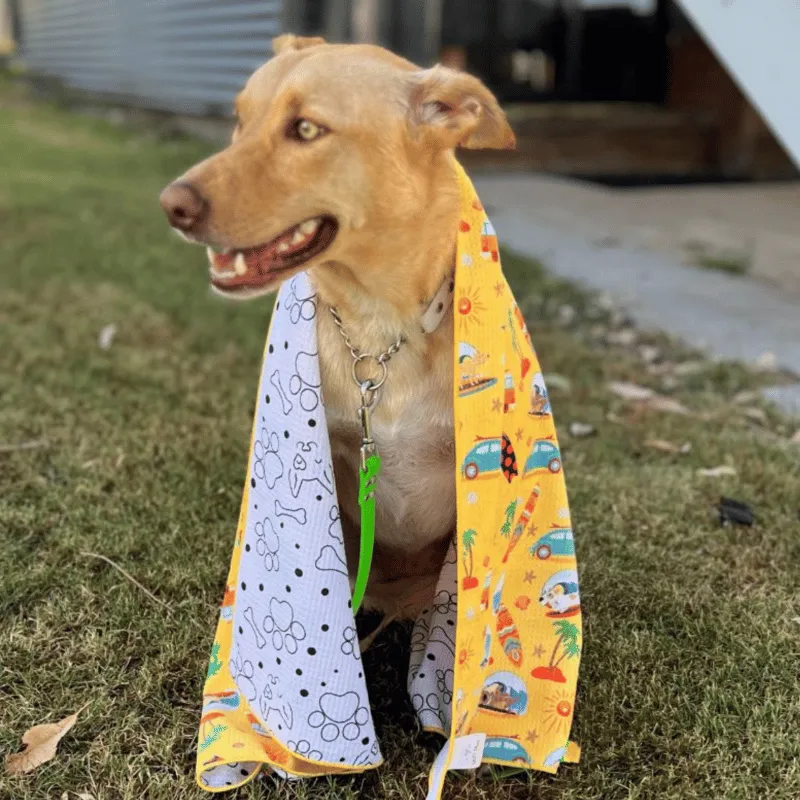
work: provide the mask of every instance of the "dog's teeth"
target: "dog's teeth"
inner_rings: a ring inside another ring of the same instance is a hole
[[[212,268],[216,266],[215,261],[215,251],[211,247],[207,247],[207,256],[210,264]]]
[[[291,248],[290,247],[289,243],[283,241],[278,244],[277,248],[277,252],[282,253],[287,251]]]
[[[247,270],[247,265],[244,257],[241,252],[236,255],[234,264],[234,268],[237,275],[242,275],[246,274]]]
[[[302,223],[299,227],[300,232],[306,235],[312,234],[317,228],[320,222],[318,218],[310,220],[308,220]]]
[[[298,229],[294,233],[291,240],[291,244],[294,245],[300,244],[302,242],[306,239],[305,235]]]

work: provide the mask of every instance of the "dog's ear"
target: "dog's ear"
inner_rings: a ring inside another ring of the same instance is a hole
[[[473,149],[514,149],[516,142],[515,136],[496,98],[480,80],[466,73],[438,65],[432,68],[413,74],[410,104],[411,125],[423,136],[443,148],[463,147]]]
[[[326,43],[324,38],[318,36],[310,37],[298,36],[291,34],[285,34],[272,39],[272,51],[276,55],[286,52],[301,50],[321,45]]]

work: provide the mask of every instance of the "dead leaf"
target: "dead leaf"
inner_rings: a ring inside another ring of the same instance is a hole
[[[764,410],[756,407],[749,407],[742,410],[744,416],[753,421],[763,424],[767,422],[767,417]]]
[[[657,360],[661,355],[661,350],[657,347],[652,345],[642,344],[636,349],[640,357],[646,364],[650,365],[657,361]]]
[[[733,404],[749,405],[758,400],[760,396],[758,392],[747,390],[738,392],[732,399]]]
[[[572,323],[577,315],[576,311],[572,306],[565,304],[558,308],[558,314],[559,322],[566,327]]]
[[[590,424],[577,421],[574,421],[569,424],[568,429],[569,435],[574,438],[584,438],[592,435],[596,432],[594,426]]]
[[[649,375],[658,376],[671,372],[674,365],[670,362],[660,362],[656,363],[646,363],[646,370]]]
[[[800,445],[800,429],[798,429],[793,435],[790,440],[791,443]]]
[[[700,361],[686,361],[675,365],[673,372],[679,376],[688,376],[697,374],[703,371],[706,367],[706,362]]]
[[[652,389],[628,382],[612,382],[609,386],[611,392],[622,398],[639,404],[642,409],[668,413],[689,414],[689,410],[678,401],[672,398],[656,394]]]
[[[665,453],[676,454],[681,452],[681,448],[678,446],[666,440],[654,439],[647,439],[644,444],[648,448],[660,451]]]
[[[772,352],[766,351],[755,360],[755,367],[758,372],[774,372],[777,368],[777,356]]]
[[[654,391],[647,387],[643,387],[630,382],[615,382],[609,383],[609,388],[612,393],[626,400],[639,401],[647,400],[654,396]]]
[[[685,455],[691,452],[692,446],[690,442],[686,442],[679,446],[666,440],[656,439],[649,439],[644,442],[645,446],[658,451],[671,454],[678,454]]]
[[[92,794],[86,793],[79,793],[77,794],[78,800],[95,800],[94,796]]]
[[[612,412],[608,412],[606,416],[607,421],[620,425],[625,425],[626,421],[622,418]]]
[[[610,331],[606,334],[606,340],[609,344],[628,347],[634,344],[638,338],[635,330],[631,328],[624,328],[620,330]]]
[[[704,477],[713,477],[736,476],[737,472],[734,468],[726,465],[722,465],[717,467],[711,468],[697,469],[697,475]]]
[[[27,746],[22,752],[6,755],[5,762],[8,773],[14,775],[32,771],[53,758],[56,754],[57,745],[66,733],[75,725],[79,711],[55,723],[49,723],[35,726],[26,731],[22,737],[22,743]]]
[[[678,401],[673,398],[666,397],[659,395],[654,395],[645,402],[645,406],[649,409],[660,412],[682,414],[688,414],[689,410]]]
[[[98,338],[98,345],[100,349],[107,350],[111,347],[117,331],[117,328],[115,324],[108,324],[101,331]]]

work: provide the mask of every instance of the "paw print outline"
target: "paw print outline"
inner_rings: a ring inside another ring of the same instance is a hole
[[[454,669],[440,669],[436,668],[435,673],[437,690],[446,706],[451,706],[453,695]]]
[[[290,318],[293,324],[297,324],[302,319],[307,322],[313,320],[316,315],[316,294],[309,288],[312,294],[301,297],[298,291],[299,275],[290,282],[291,303],[289,307]]]
[[[236,655],[229,658],[229,669],[234,681],[248,702],[252,702],[256,699],[257,691],[253,679],[255,671],[252,662],[242,658],[240,649],[237,644]]]
[[[269,432],[266,428],[262,428],[260,436],[254,443],[254,457],[253,472],[258,479],[265,481],[269,489],[273,489],[284,473],[284,466],[279,454],[279,436],[273,432]]]
[[[264,619],[262,627],[266,633],[272,637],[272,643],[275,650],[280,651],[285,648],[288,653],[295,654],[298,649],[298,642],[304,640],[306,636],[306,631],[302,624],[294,618],[294,610],[290,603],[280,600],[273,596],[269,603],[269,612]]]
[[[352,626],[346,626],[343,631],[343,640],[340,647],[343,654],[353,656],[356,660],[360,660],[360,647],[356,628]]]
[[[356,692],[350,691],[340,695],[328,692],[323,694],[318,700],[318,709],[311,713],[308,719],[309,726],[316,729],[320,729],[320,736],[323,741],[330,743],[341,737],[348,741],[354,741],[360,737],[362,728],[370,722],[370,714],[368,709],[360,704],[360,697]]]
[[[296,741],[288,741],[287,746],[294,752],[304,758],[315,761],[323,761],[323,754],[317,750],[313,750],[310,742],[304,739]]]
[[[310,413],[316,410],[319,404],[319,394],[322,385],[318,376],[315,381],[313,377],[317,362],[318,352],[311,353],[300,350],[295,357],[295,370],[289,379],[289,392],[297,398],[301,407],[305,412]]]
[[[275,530],[273,523],[269,517],[264,517],[263,521],[255,522],[254,531],[257,537],[256,546],[256,551],[264,559],[264,567],[267,572],[278,571],[280,567],[279,554],[280,540]]]

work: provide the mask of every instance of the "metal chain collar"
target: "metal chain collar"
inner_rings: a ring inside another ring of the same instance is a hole
[[[401,334],[384,352],[377,356],[367,353],[363,353],[353,344],[346,331],[340,316],[335,308],[331,306],[329,310],[334,321],[353,359],[352,370],[352,376],[362,395],[362,405],[371,408],[377,400],[379,390],[384,384],[388,376],[388,361],[398,352],[406,339]],[[379,374],[377,378],[360,377],[359,372],[359,365],[367,364],[373,360],[379,367]]]

